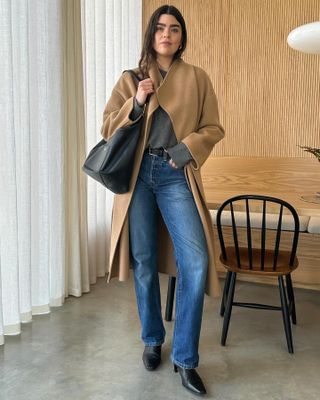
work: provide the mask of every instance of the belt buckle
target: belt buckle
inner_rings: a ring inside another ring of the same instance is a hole
[[[163,148],[163,156],[165,156],[165,160],[168,161],[170,159],[170,155],[169,154],[165,148]]]
[[[166,160],[170,159],[170,157],[166,149],[165,148],[153,149],[149,147],[148,150],[148,154],[152,156],[156,157],[156,156],[165,158]],[[151,151],[153,150],[157,151],[155,152]]]
[[[149,147],[148,149],[149,155],[155,156],[159,156],[162,157],[163,155],[163,148],[155,148],[153,149]]]

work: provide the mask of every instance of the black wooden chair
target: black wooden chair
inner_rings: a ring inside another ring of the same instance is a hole
[[[220,312],[224,319],[221,340],[223,347],[226,343],[232,308],[233,306],[282,311],[284,326],[289,354],[293,352],[293,346],[290,316],[293,324],[296,324],[296,317],[294,295],[291,277],[291,273],[298,267],[298,260],[296,255],[299,233],[299,219],[296,211],[290,204],[278,198],[256,195],[241,195],[226,200],[219,208],[216,221],[221,250],[220,260],[227,270]],[[279,285],[281,306],[253,303],[234,302],[234,297],[237,273],[242,273],[263,276],[277,276]],[[235,211],[240,201],[245,206],[246,224],[246,246],[240,246]],[[251,212],[250,207],[256,211],[257,207],[262,211],[261,226],[261,238],[259,246],[253,244],[251,222]],[[294,226],[289,248],[285,250],[280,245],[283,230],[282,223],[284,214],[292,215]],[[278,209],[276,227],[272,241],[272,248],[266,247],[266,237],[268,232],[267,208],[272,202],[273,212]],[[231,246],[225,246],[225,228],[222,224],[222,216],[224,211],[230,214],[231,221],[229,231]],[[285,287],[283,276],[287,282]]]
[[[172,319],[173,305],[174,301],[175,287],[176,281],[176,277],[172,276],[169,276],[168,282],[167,297],[166,303],[165,320],[167,321],[171,321]]]

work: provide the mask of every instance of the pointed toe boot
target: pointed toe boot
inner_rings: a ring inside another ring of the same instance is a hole
[[[204,385],[200,377],[196,371],[195,369],[188,369],[182,368],[174,364],[174,371],[179,373],[181,377],[182,385],[187,389],[193,393],[199,395],[204,395],[207,393]]]

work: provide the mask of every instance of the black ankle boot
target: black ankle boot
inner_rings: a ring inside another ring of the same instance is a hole
[[[155,370],[159,365],[161,361],[161,345],[157,346],[145,346],[145,347],[142,358],[145,368],[150,371]]]
[[[174,364],[174,371],[179,373],[181,377],[182,383],[183,386],[187,389],[195,394],[199,395],[203,395],[206,394],[206,390],[204,385],[200,377],[196,371],[195,369],[188,369],[182,368]]]

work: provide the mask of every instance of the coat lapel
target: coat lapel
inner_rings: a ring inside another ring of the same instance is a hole
[[[154,80],[156,89],[155,96],[152,97],[156,106],[149,111],[153,112],[155,108],[161,106],[168,115],[171,121],[178,143],[196,128],[197,122],[199,118],[198,112],[199,108],[199,101],[198,90],[194,73],[194,68],[189,68],[182,59],[178,59],[173,62],[164,79],[160,80],[162,78],[157,66],[153,64],[150,70],[150,77]]]
[[[153,113],[159,106],[158,98],[157,97],[156,92],[161,83],[162,79],[162,77],[155,61],[153,61],[149,70],[149,76],[151,79],[153,83],[155,92],[154,93],[150,98],[148,113],[148,119],[150,118]]]
[[[159,106],[159,100],[163,95],[164,91],[163,88],[165,87],[170,89],[170,87],[174,80],[175,72],[179,64],[183,63],[183,60],[177,58],[171,65],[164,79],[163,79],[158,67],[156,61],[152,61],[149,71],[149,75],[154,85],[155,92],[153,96],[151,96],[150,101],[148,115],[148,119],[152,114]],[[164,92],[168,92],[167,88]]]

